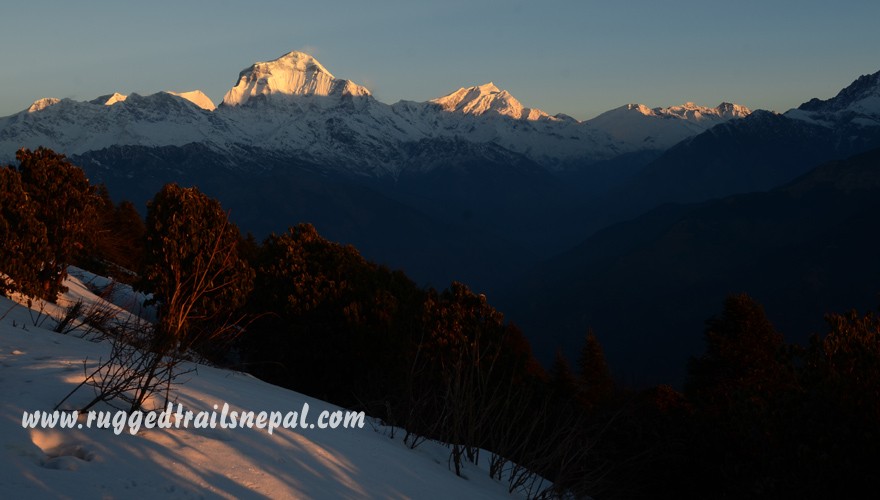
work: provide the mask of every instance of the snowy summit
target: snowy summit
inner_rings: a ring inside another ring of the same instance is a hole
[[[634,103],[625,105],[604,113],[588,121],[589,124],[608,133],[612,138],[630,144],[640,144],[650,148],[665,149],[688,137],[696,135],[714,126],[729,120],[743,118],[752,113],[746,106],[724,102],[713,108],[697,105],[691,101],[677,106],[651,108],[642,104]]]
[[[493,113],[515,119],[536,120],[549,118],[548,114],[540,110],[525,107],[515,98],[505,90],[501,90],[491,82],[483,85],[466,88],[461,88],[454,92],[442,97],[429,101],[438,105],[445,111],[477,116],[489,113]]]
[[[825,100],[814,98],[798,107],[785,113],[787,117],[827,126],[846,123],[861,126],[875,127],[880,126],[880,71],[869,75],[862,75],[849,86],[841,90],[835,97]]]
[[[31,106],[27,108],[26,113],[32,113],[41,111],[51,106],[59,103],[61,99],[55,98],[42,98],[35,101]]]
[[[337,79],[319,62],[313,57],[302,52],[294,51],[268,62],[258,62],[241,72],[237,84],[224,96],[223,105],[230,106],[238,106],[246,104],[250,99],[260,96],[285,95],[308,96],[348,95],[357,96],[370,96],[369,90],[348,80]]]
[[[116,92],[112,94],[99,97],[91,101],[93,103],[107,106],[111,106],[119,102],[124,102],[128,96]]]
[[[169,94],[188,100],[197,106],[208,111],[213,111],[216,107],[212,100],[200,90],[196,90],[192,91],[179,93],[177,92],[168,91]]]

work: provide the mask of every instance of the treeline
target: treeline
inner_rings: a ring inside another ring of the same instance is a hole
[[[584,483],[586,490],[573,485],[573,490],[598,498],[670,497],[677,498],[858,498],[877,486],[880,452],[880,319],[873,313],[829,314],[826,333],[813,335],[808,346],[787,343],[767,318],[763,307],[745,293],[728,296],[720,313],[707,321],[704,333],[707,351],[689,361],[683,393],[664,385],[637,392],[618,387],[594,403],[580,401],[593,447],[588,455],[589,471],[604,471],[600,481]],[[552,378],[571,401],[584,396],[563,361],[557,361]],[[586,380],[598,380],[593,373]]]
[[[708,321],[705,334],[707,348],[705,354],[689,363],[685,391],[690,409],[687,427],[694,475],[703,491],[715,484],[727,486],[723,496],[777,498],[787,497],[810,498],[821,497],[855,498],[879,486],[880,444],[880,319],[873,313],[862,315],[854,311],[826,316],[827,333],[813,336],[807,347],[787,343],[766,318],[763,308],[747,295],[729,296],[720,315]]]
[[[880,319],[855,313],[828,316],[828,332],[806,346],[788,345],[768,321],[761,306],[745,294],[728,297],[720,314],[706,323],[706,353],[691,361],[683,393],[666,386],[634,391],[615,384],[596,334],[587,332],[574,369],[561,352],[548,372],[534,360],[527,339],[481,296],[459,282],[442,291],[420,288],[402,273],[363,259],[355,248],[327,241],[306,223],[260,241],[241,235],[219,203],[195,189],[167,184],[148,205],[144,221],[130,203],[113,204],[104,188],[90,185],[81,170],[50,150],[19,151],[19,165],[0,168],[1,289],[52,299],[60,292],[66,266],[74,264],[122,279],[153,295],[159,322],[145,347],[155,354],[146,376],[162,370],[160,362],[164,355],[190,353],[250,372],[271,382],[350,408],[362,408],[400,430],[410,447],[430,438],[450,443],[450,465],[459,475],[487,449],[492,475],[513,488],[527,488],[533,496],[563,494],[601,498],[675,497],[680,498],[720,498],[845,497],[875,484],[880,446]],[[553,489],[536,482],[538,473],[554,482]]]

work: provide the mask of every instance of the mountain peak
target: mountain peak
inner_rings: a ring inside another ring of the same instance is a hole
[[[643,104],[637,103],[630,103],[618,108],[622,112],[632,112],[640,114],[646,116],[650,116],[654,115],[654,111],[650,108]]]
[[[110,106],[119,102],[122,102],[126,100],[128,96],[121,94],[117,92],[112,93],[114,94],[109,94],[98,97],[90,101],[90,103],[94,104]]]
[[[797,109],[803,111],[825,113],[833,113],[847,110],[869,115],[880,116],[880,71],[873,74],[861,76],[848,86],[840,91],[835,97],[825,100],[814,98],[798,107]]]
[[[704,107],[689,101],[681,105],[675,106],[650,108],[646,105],[635,103],[627,104],[606,112],[586,122],[593,127],[606,133],[612,138],[637,149],[642,148],[665,149],[685,139],[696,135],[718,124],[728,120],[747,116],[751,111],[744,106],[724,102],[715,108]]]
[[[184,99],[192,103],[201,108],[212,112],[216,107],[211,99],[200,90],[193,90],[195,91],[183,92],[176,92],[168,91],[167,93]]]
[[[350,81],[335,78],[317,59],[303,52],[293,51],[269,62],[258,62],[240,72],[238,82],[224,97],[222,105],[235,106],[246,104],[249,99],[259,96],[283,95],[288,96],[318,96],[341,95],[370,96],[369,90]]]
[[[715,108],[711,108],[689,101],[677,106],[650,108],[644,104],[634,103],[627,104],[603,114],[606,118],[617,115],[621,116],[628,115],[641,115],[646,117],[663,118],[676,118],[694,122],[698,122],[708,119],[712,121],[742,118],[750,114],[751,110],[744,106],[727,102],[723,102]]]
[[[722,102],[715,109],[722,118],[743,118],[753,112],[748,107],[734,103]]]
[[[500,90],[494,83],[490,82],[483,85],[461,88],[454,92],[432,100],[430,102],[439,106],[445,111],[477,116],[489,113],[505,116],[516,119],[535,120],[546,118],[550,118],[548,114],[540,110],[525,107],[506,90]]]
[[[61,100],[57,98],[42,98],[33,102],[32,105],[28,107],[26,111],[29,113],[37,112],[59,103]]]
[[[712,108],[695,104],[694,102],[688,101],[681,105],[664,108],[655,108],[653,111],[659,115],[670,117],[676,117],[696,122],[708,119],[712,121],[723,120],[737,118],[742,118],[750,114],[751,110],[744,106],[726,102],[722,102],[719,106]]]
[[[481,92],[490,93],[498,93],[502,91],[492,82],[487,83],[477,87]]]

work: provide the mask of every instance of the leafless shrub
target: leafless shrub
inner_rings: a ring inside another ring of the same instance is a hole
[[[107,337],[111,344],[111,351],[107,359],[99,359],[97,366],[90,370],[88,360],[83,361],[84,380],[73,389],[54,408],[59,409],[74,393],[85,387],[91,387],[95,396],[79,410],[84,411],[102,402],[119,409],[131,411],[142,408],[143,404],[154,394],[164,392],[165,405],[170,399],[171,388],[177,378],[188,372],[179,369],[182,358],[178,356],[167,356],[163,353],[145,348],[151,344],[149,340],[153,333],[153,326],[138,320],[132,319],[115,327],[114,334]]]
[[[66,308],[64,316],[58,321],[53,329],[56,333],[67,334],[77,328],[82,323],[78,323],[84,307],[83,301],[79,300]]]
[[[37,299],[38,303],[38,309],[34,309],[32,299],[28,297],[27,302],[28,310],[33,326],[40,328],[50,317],[45,309],[45,302],[41,299]]]
[[[96,333],[102,337],[113,334],[124,335],[125,330],[129,327],[126,323],[138,320],[128,317],[121,319],[127,313],[122,313],[109,302],[115,283],[111,283],[108,287],[103,288],[101,300],[93,301],[87,308],[81,299],[66,307],[63,317],[58,321],[53,329],[56,333],[67,334],[77,331],[82,339]]]
[[[0,316],[0,321],[1,321],[6,318],[7,315],[19,305],[16,301],[12,301],[10,307],[1,315]]]

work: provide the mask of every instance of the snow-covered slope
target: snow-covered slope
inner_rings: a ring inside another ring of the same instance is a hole
[[[182,145],[194,142],[223,144],[231,129],[227,122],[217,115],[196,105],[188,99],[164,92],[146,96],[132,94],[126,97],[116,94],[87,102],[80,102],[67,99],[40,99],[26,110],[6,118],[0,131],[0,157],[9,160],[19,148],[45,146],[70,155],[117,145],[136,145],[151,146]]]
[[[401,442],[399,431],[392,439],[387,429],[368,419],[363,429],[277,429],[271,434],[259,429],[157,429],[142,429],[132,436],[127,427],[119,436],[111,429],[84,428],[64,429],[25,429],[22,425],[23,412],[50,410],[83,379],[84,359],[89,367],[108,354],[108,344],[79,339],[76,332],[63,335],[48,330],[55,321],[0,297],[0,470],[0,490],[6,498],[463,498],[510,498],[506,485],[490,479],[487,471],[470,463],[465,470],[466,480],[448,469],[448,448],[428,441],[412,451]],[[190,412],[210,411],[227,403],[233,411],[299,411],[309,404],[308,421],[315,423],[323,410],[336,411],[337,407],[260,381],[243,373],[192,365],[193,370],[173,392],[174,399]],[[80,298],[90,305],[100,300],[87,289],[87,282],[101,279],[78,271],[79,278],[68,279],[69,292],[61,300],[62,305]],[[74,403],[82,404],[93,396],[88,390],[75,394]],[[44,312],[58,316],[62,309],[51,307]],[[123,290],[120,298],[134,298]]]
[[[212,100],[200,90],[193,90],[193,91],[179,93],[170,91],[167,93],[180,97],[189,101],[201,108],[212,112],[216,107]]]
[[[826,100],[815,98],[784,114],[788,117],[828,126],[839,126],[852,125],[857,126],[880,127],[880,71],[870,75],[862,75],[850,85],[839,92],[837,96]]]
[[[41,98],[36,101],[29,106],[26,111],[28,113],[33,113],[45,110],[46,109],[61,102],[61,100],[57,98]]]
[[[628,104],[604,113],[586,122],[597,129],[607,133],[613,138],[626,144],[632,149],[639,149],[640,144],[644,149],[666,149],[687,138],[703,132],[714,126],[732,119],[743,118],[752,112],[744,106],[725,102],[714,108],[699,106],[691,102],[679,106],[651,108],[641,104]]]
[[[126,100],[128,96],[116,92],[109,95],[101,96],[89,102],[94,104],[98,104],[102,105],[111,106],[117,102],[121,102]]]

